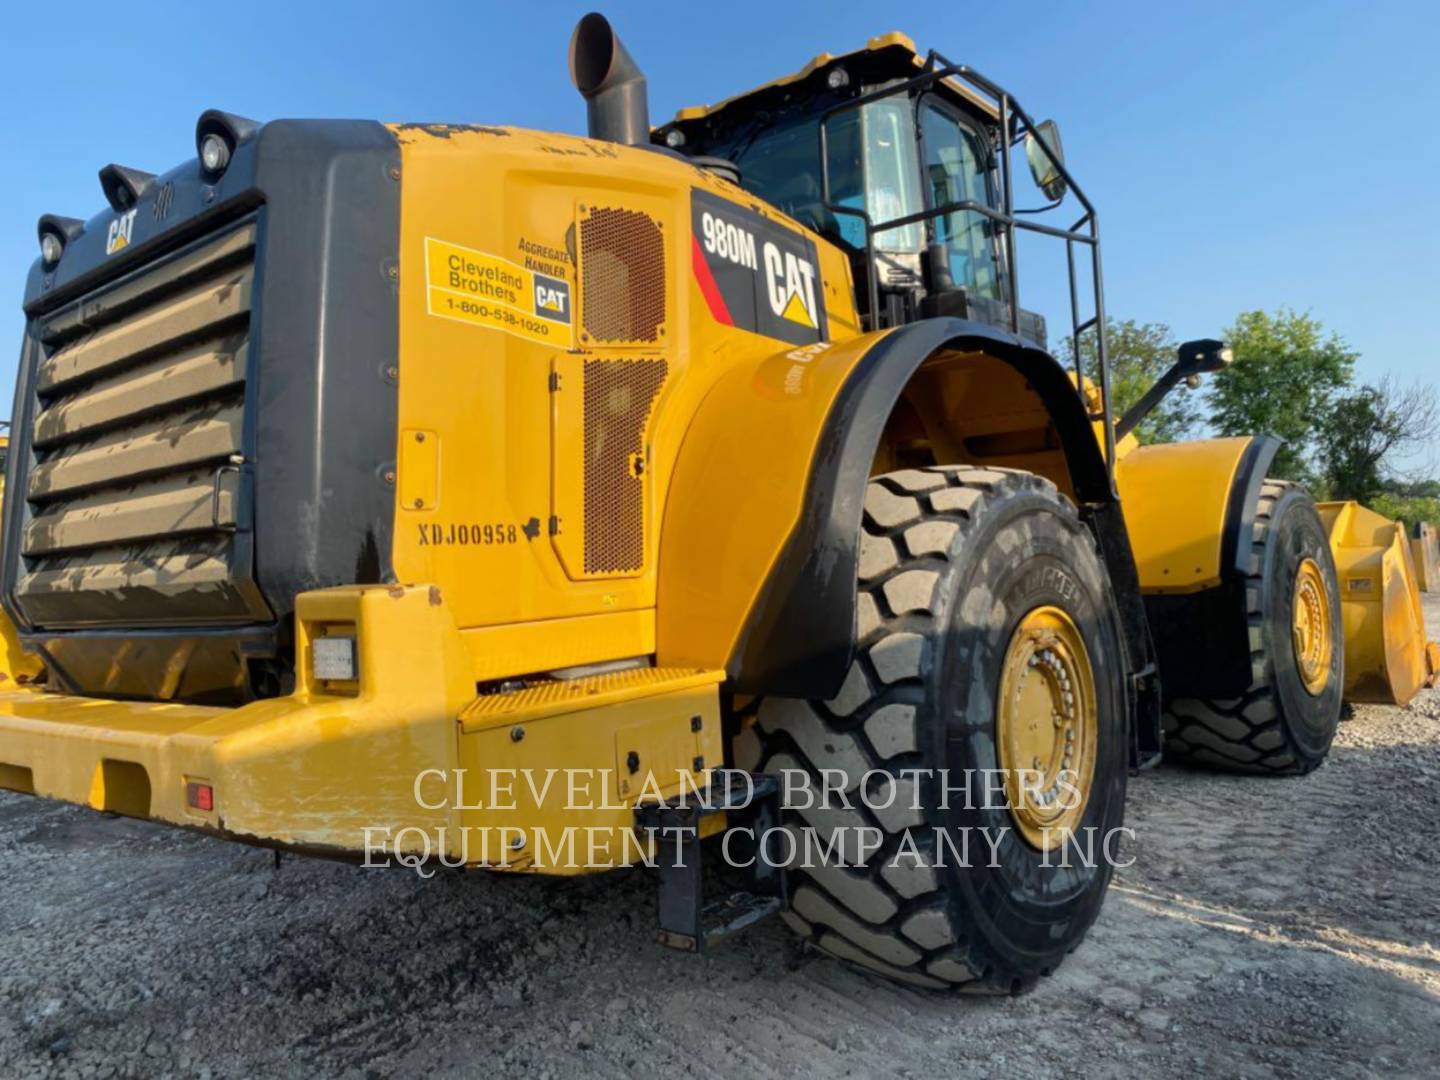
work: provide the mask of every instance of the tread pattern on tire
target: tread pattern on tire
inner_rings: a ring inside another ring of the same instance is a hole
[[[792,907],[784,915],[789,925],[828,954],[899,981],[928,988],[977,993],[1011,993],[1027,988],[1035,979],[1000,986],[974,954],[964,928],[954,924],[941,878],[932,865],[894,856],[908,828],[924,823],[924,813],[912,810],[914,781],[904,781],[900,770],[924,767],[918,711],[923,705],[930,652],[946,610],[936,588],[953,553],[961,550],[988,500],[1002,492],[1034,491],[1073,512],[1049,481],[1024,471],[963,466],[937,466],[897,471],[874,478],[867,487],[860,551],[855,659],[840,692],[826,703],[768,697],[756,703],[757,722],[742,731],[735,748],[738,766],[773,771],[803,768],[813,780],[821,769],[841,769],[851,793],[865,776],[872,803],[884,801],[887,787],[898,795],[889,809],[872,809],[851,796],[851,808],[824,806],[798,812],[822,843],[841,826],[874,826],[883,831],[883,844],[860,869],[830,865],[814,869],[792,868]],[[922,829],[911,841],[928,861],[934,859],[934,837]]]
[[[1232,771],[1279,775],[1305,773],[1319,765],[1296,753],[1287,740],[1272,663],[1264,647],[1263,578],[1274,510],[1285,492],[1302,486],[1282,479],[1264,481],[1256,509],[1254,538],[1245,585],[1252,680],[1242,697],[1230,699],[1178,699],[1164,704],[1165,752],[1171,756]]]

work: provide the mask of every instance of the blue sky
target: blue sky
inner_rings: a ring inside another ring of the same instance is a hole
[[[728,0],[709,6],[615,2],[603,7],[649,77],[653,121],[669,117],[679,106],[713,101],[798,68],[816,52],[852,50],[872,35],[896,28],[1007,85],[1033,114],[1060,121],[1068,162],[1101,213],[1108,307],[1113,315],[1168,323],[1180,338],[1215,335],[1242,309],[1287,305],[1311,311],[1362,353],[1361,375],[1434,379],[1440,359],[1440,156],[1433,125],[1440,99],[1440,3],[1194,3],[810,4]],[[0,61],[0,343],[0,396],[8,403],[23,322],[20,307],[24,276],[36,252],[35,221],[44,212],[87,218],[102,205],[96,170],[111,161],[160,173],[193,153],[193,121],[204,108],[217,107],[262,120],[291,116],[504,123],[561,131],[583,131],[584,109],[564,70],[569,31],[586,6],[557,3],[259,3],[240,5],[34,4],[6,11]],[[1034,297],[1043,272],[1038,265],[1021,278],[1023,295]]]

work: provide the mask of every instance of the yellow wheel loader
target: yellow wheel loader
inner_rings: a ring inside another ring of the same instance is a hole
[[[1129,771],[1158,760],[1166,709],[1178,744],[1197,757],[1277,772],[1313,768],[1330,744],[1344,676],[1335,570],[1320,519],[1303,491],[1265,479],[1274,443],[1254,438],[1140,448],[1110,413],[1097,214],[1065,168],[1058,135],[987,78],[893,34],[652,130],[643,77],[602,16],[588,15],[571,37],[570,71],[588,106],[588,137],[486,125],[250,120],[212,110],[198,119],[195,157],[160,175],[111,164],[99,174],[107,206],[87,220],[46,214],[30,276],[4,513],[0,597],[18,641],[44,661],[45,683],[0,694],[0,783],[10,788],[242,840],[349,857],[570,875],[643,860],[658,866],[661,940],[694,951],[773,911],[834,956],[920,986],[1011,992],[1054,970],[1096,919],[1112,869]],[[1096,363],[1070,372],[1048,350],[1045,320],[1021,307],[1015,240],[1025,230],[1064,246],[1071,266],[1071,339],[1094,334]],[[746,890],[705,898],[700,838],[723,832],[723,858],[753,868]],[[1078,203],[1074,226],[1053,226],[1016,208],[1014,159],[1023,155],[1046,201]],[[1196,342],[1150,397],[1224,362],[1218,343]],[[810,844],[812,857],[764,858],[767,840]]]
[[[1345,698],[1350,701],[1407,705],[1422,687],[1433,685],[1440,668],[1440,646],[1427,640],[1420,596],[1425,580],[1403,522],[1392,521],[1354,501],[1321,503],[1319,508],[1339,570],[1345,646]]]

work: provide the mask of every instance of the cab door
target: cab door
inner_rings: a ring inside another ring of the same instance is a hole
[[[928,209],[969,200],[996,209],[998,200],[994,176],[992,151],[985,137],[962,117],[960,111],[936,95],[926,95],[918,102],[918,125],[921,141],[924,198]],[[970,297],[998,303],[1002,301],[1003,247],[1000,228],[994,220],[974,211],[961,211],[936,217],[931,223],[931,242],[943,246],[953,286],[965,289]]]

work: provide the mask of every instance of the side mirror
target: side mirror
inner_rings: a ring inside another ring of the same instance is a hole
[[[1063,198],[1067,190],[1067,184],[1057,165],[1065,159],[1057,125],[1052,119],[1040,123],[1037,128],[1026,133],[1025,150],[1027,161],[1034,181],[1048,199],[1056,202]]]
[[[1221,370],[1229,366],[1233,361],[1233,352],[1224,342],[1213,339],[1198,339],[1183,343],[1178,348],[1178,373],[1181,379]]]

